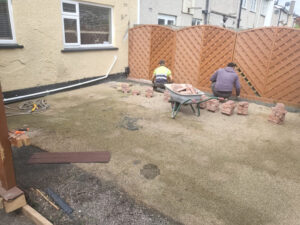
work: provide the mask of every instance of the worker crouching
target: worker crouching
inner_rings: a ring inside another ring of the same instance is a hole
[[[234,86],[236,90],[236,97],[239,97],[240,93],[240,88],[241,88],[238,75],[237,74],[234,69],[236,66],[236,64],[231,62],[226,66],[228,67],[222,68],[220,69],[215,72],[210,79],[211,83],[212,81],[212,86],[211,86],[214,96],[219,97],[225,98],[229,98],[232,94],[232,90]]]
[[[166,67],[165,65],[165,61],[163,60],[162,59],[159,63],[160,66],[155,69],[153,73],[152,80],[153,86],[153,90],[157,91],[159,87],[159,89],[165,89],[164,84],[171,83],[172,83],[172,77],[171,70]]]

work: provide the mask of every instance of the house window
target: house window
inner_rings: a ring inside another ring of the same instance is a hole
[[[242,8],[246,9],[247,7],[247,0],[242,0]]]
[[[159,14],[158,17],[158,24],[161,25],[167,25],[171,26],[172,25],[176,25],[176,16],[167,15],[161,14]]]
[[[261,8],[262,6],[261,11],[261,15],[265,16],[266,15],[268,6],[268,2],[265,0],[263,0],[262,4]]]
[[[73,1],[63,0],[62,3],[62,11],[63,27],[64,43],[65,47],[107,47],[112,46],[112,8],[107,6],[83,3]]]
[[[6,44],[12,43],[16,43],[15,35],[14,30],[14,26],[12,12],[12,7],[11,0],[0,0],[0,43],[3,44],[8,43]]]
[[[250,11],[255,12],[256,12],[256,0],[251,0],[251,2]]]
[[[201,24],[201,20],[199,19],[193,18],[192,21],[192,26],[199,25]]]

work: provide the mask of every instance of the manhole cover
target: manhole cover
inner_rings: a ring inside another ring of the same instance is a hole
[[[136,118],[125,116],[122,120],[120,126],[121,124],[121,127],[125,128],[132,131],[137,130],[139,130],[140,127],[137,124],[138,118]]]
[[[147,179],[153,179],[157,176],[160,175],[160,170],[156,165],[152,164],[146,164],[146,166],[145,164],[141,170],[140,169],[140,174],[144,176]]]

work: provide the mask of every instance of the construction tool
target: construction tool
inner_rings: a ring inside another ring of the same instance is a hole
[[[47,187],[46,192],[53,200],[64,212],[70,216],[71,216],[71,215],[73,211],[73,209],[59,196],[52,190],[52,189],[48,188]]]

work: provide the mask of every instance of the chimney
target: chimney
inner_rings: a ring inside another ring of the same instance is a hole
[[[290,2],[290,6],[288,14],[287,26],[290,27],[292,27],[294,22],[294,17],[293,19],[294,15],[295,2],[294,0]]]

